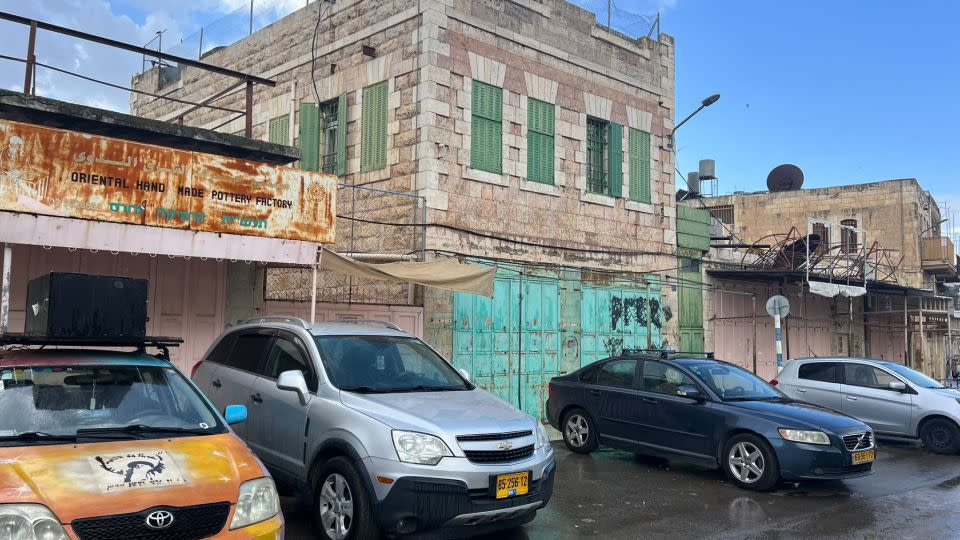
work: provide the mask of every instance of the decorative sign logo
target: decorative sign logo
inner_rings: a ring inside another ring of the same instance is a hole
[[[174,518],[173,514],[171,512],[164,510],[158,510],[147,515],[145,522],[146,526],[152,529],[163,529],[167,528],[173,524]]]
[[[187,483],[175,463],[165,451],[161,451],[133,452],[124,454],[105,456],[96,456],[90,459],[91,465],[98,479],[101,490],[105,492],[112,492],[136,488],[163,487]]]
[[[507,441],[502,441],[498,444],[498,448],[501,450],[509,450],[513,448],[513,444]]]

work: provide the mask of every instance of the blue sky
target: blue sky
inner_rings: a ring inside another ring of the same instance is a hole
[[[940,200],[951,200],[952,211],[960,212],[957,127],[960,123],[960,47],[954,33],[960,14],[960,2],[931,0],[914,2],[870,1],[678,0],[663,10],[663,30],[677,38],[677,120],[694,110],[703,97],[720,92],[721,99],[678,130],[678,162],[681,172],[694,171],[700,158],[716,158],[721,191],[766,189],[766,174],[778,164],[795,163],[805,172],[805,188],[914,176]]]
[[[920,0],[910,3],[887,0],[618,0],[616,6],[639,13],[662,13],[662,30],[677,39],[677,119],[694,110],[703,97],[720,92],[721,100],[701,113],[678,131],[678,164],[681,171],[695,170],[699,158],[716,159],[721,192],[765,189],[766,174],[777,164],[791,162],[805,170],[806,188],[913,176],[960,216],[956,126],[960,125],[960,46],[953,35],[956,21],[960,19],[960,3],[949,0]],[[166,39],[176,40],[246,4],[245,0],[0,0],[2,10],[96,31],[124,41],[146,43],[159,28],[167,28]],[[125,83],[140,67],[141,57],[65,40],[42,32],[38,53],[41,61],[84,71],[116,83]],[[39,76],[40,94],[124,111],[127,94],[49,74]],[[23,56],[26,30],[0,22],[0,54]],[[22,68],[0,60],[0,86],[20,89]],[[255,0],[289,4],[289,10],[300,6],[304,0]],[[605,0],[576,0],[581,5],[605,6]]]

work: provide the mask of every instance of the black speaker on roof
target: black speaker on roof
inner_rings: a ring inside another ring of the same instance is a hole
[[[146,336],[148,280],[74,273],[51,273],[32,280],[28,283],[25,328],[26,334],[56,337],[100,338],[107,337],[141,337]]]

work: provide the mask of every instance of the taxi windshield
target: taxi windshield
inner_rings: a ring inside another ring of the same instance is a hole
[[[46,366],[0,367],[0,408],[5,414],[0,415],[0,445],[54,442],[82,442],[84,438],[97,440],[125,438],[134,439],[221,433],[226,431],[217,416],[178,371],[171,367],[134,365],[98,365]]]

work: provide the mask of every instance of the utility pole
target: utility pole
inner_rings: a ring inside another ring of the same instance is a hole
[[[608,0],[608,9],[607,24],[608,30],[611,29],[612,11],[612,0]]]
[[[253,21],[253,14],[254,0],[250,0],[249,24],[249,30],[248,35],[252,35]]]

